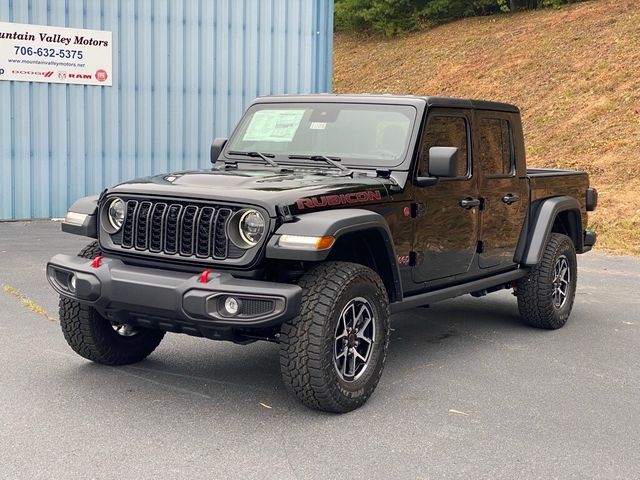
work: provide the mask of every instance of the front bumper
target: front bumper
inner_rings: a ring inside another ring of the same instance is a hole
[[[104,258],[98,267],[91,260],[67,255],[56,255],[47,263],[47,279],[58,293],[92,306],[109,319],[126,322],[194,335],[212,337],[212,332],[233,328],[261,328],[281,324],[298,314],[300,306],[301,288],[295,285],[235,278],[228,273],[210,273],[207,281],[203,283],[200,274],[187,273],[128,265],[117,259]],[[224,308],[224,300],[229,296],[234,296],[241,307],[236,315],[230,315]],[[70,286],[72,276],[75,281],[75,287]]]

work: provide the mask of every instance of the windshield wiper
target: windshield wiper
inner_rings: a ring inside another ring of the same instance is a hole
[[[280,167],[275,161],[270,158],[275,158],[275,155],[271,153],[264,153],[252,151],[242,152],[244,151],[228,151],[227,154],[230,155],[242,155],[254,158],[260,158],[266,163],[274,167]]]
[[[341,158],[337,157],[330,157],[323,155],[291,155],[287,157],[290,159],[306,159],[314,161],[323,161],[334,167],[339,169],[343,171],[348,171],[350,170],[336,162],[341,162]]]

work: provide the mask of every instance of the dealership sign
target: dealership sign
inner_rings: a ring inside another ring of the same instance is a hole
[[[112,86],[112,32],[103,31],[0,22],[0,81],[4,80]]]

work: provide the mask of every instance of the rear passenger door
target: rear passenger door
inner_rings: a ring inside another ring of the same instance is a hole
[[[499,268],[512,265],[517,242],[524,222],[528,203],[527,194],[526,178],[518,176],[516,154],[522,154],[515,149],[513,117],[509,113],[501,112],[477,111],[475,116],[474,141],[479,177],[479,187],[480,195],[483,199],[483,208],[481,212],[479,267],[484,268]]]

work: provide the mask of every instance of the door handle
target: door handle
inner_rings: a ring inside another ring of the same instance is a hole
[[[480,206],[481,202],[480,200],[481,199],[468,197],[460,201],[459,204],[462,208],[469,209],[479,206]]]
[[[519,201],[519,196],[508,193],[510,194],[505,195],[502,199],[503,202],[509,205],[518,201]]]

